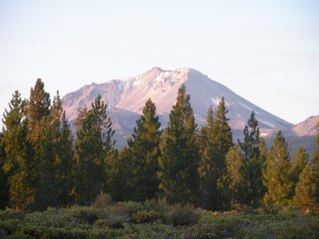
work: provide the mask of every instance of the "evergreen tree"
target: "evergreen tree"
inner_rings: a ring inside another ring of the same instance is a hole
[[[62,104],[59,94],[57,92],[57,96],[54,99],[52,106],[50,109],[50,115],[44,119],[46,127],[41,130],[39,141],[36,148],[37,158],[39,158],[39,162],[42,170],[37,183],[37,209],[44,209],[51,205],[53,207],[66,205],[69,201],[69,197],[68,195],[71,189],[71,181],[69,176],[71,172],[72,160],[72,136],[70,128],[65,117],[65,112],[63,111]]]
[[[5,150],[3,140],[3,135],[4,134],[0,133],[0,209],[4,209],[5,207],[9,206],[9,192],[8,181],[8,177],[5,173],[3,169],[3,168],[5,161]]]
[[[313,155],[312,161],[307,162],[307,163],[300,175],[299,180],[296,187],[296,190],[293,202],[296,207],[304,211],[315,213],[319,213],[319,123],[318,121],[317,126],[316,149]]]
[[[265,186],[267,191],[265,194],[263,199],[266,207],[271,210],[274,209],[280,209],[289,204],[291,197],[292,188],[291,173],[291,165],[289,152],[287,143],[280,130],[276,135],[273,145],[268,154],[266,161],[266,165],[263,172],[263,182]]]
[[[292,195],[291,195],[292,197],[295,193],[295,189],[299,179],[301,173],[305,167],[308,161],[308,155],[303,147],[300,147],[296,153],[294,160],[292,161],[291,168],[291,173],[290,171],[291,178],[293,185]]]
[[[41,128],[42,130],[46,126],[44,120],[44,118],[50,114],[50,95],[44,89],[44,83],[41,79],[37,79],[36,83],[34,87],[35,88],[31,88],[30,97],[28,103],[27,115],[28,123],[28,131],[29,129],[28,136],[29,138],[33,144],[36,144],[41,134]]]
[[[75,144],[75,150],[74,154],[75,162],[75,195],[77,204],[89,205],[101,191],[106,191],[107,170],[106,165],[108,154],[113,148],[114,143],[111,138],[114,133],[110,118],[107,117],[106,111],[107,107],[101,99],[100,94],[92,104],[92,109],[83,108],[79,113],[77,119],[77,138]]]
[[[230,126],[228,124],[229,119],[225,116],[228,112],[225,106],[225,100],[222,98],[215,112],[210,108],[207,115],[206,124],[202,129],[200,135],[200,161],[199,165],[200,187],[202,195],[201,204],[203,207],[211,210],[223,210],[228,209],[230,201],[227,184],[226,155],[232,145],[232,135]]]
[[[31,150],[31,144],[27,137],[27,122],[25,118],[25,102],[22,100],[19,92],[16,90],[9,104],[9,110],[6,109],[3,118],[3,138],[2,140],[4,149],[5,159],[3,163],[3,167],[4,172],[7,176],[10,198],[10,206],[16,209],[24,210],[28,208],[33,204],[35,199],[34,190],[32,186],[32,179],[30,175],[32,171],[32,167],[30,154]]]
[[[27,136],[32,145],[32,149],[30,152],[30,161],[28,164],[29,170],[27,173],[30,180],[30,186],[34,194],[34,203],[32,206],[33,209],[44,209],[47,203],[44,199],[48,193],[42,193],[41,190],[49,187],[52,182],[52,176],[47,175],[49,174],[53,175],[52,167],[52,157],[53,151],[50,140],[50,108],[51,102],[49,93],[46,92],[44,88],[44,83],[41,79],[37,79],[35,86],[31,88],[29,100],[26,105]]]
[[[242,168],[241,166],[240,171],[245,182],[245,186],[242,189],[242,197],[239,202],[244,205],[250,205],[256,207],[258,207],[261,200],[264,194],[265,190],[262,180],[262,171],[265,162],[261,156],[259,147],[260,145],[260,135],[259,131],[258,122],[253,111],[244,129],[244,140],[242,143],[239,139],[238,141],[243,159]]]
[[[123,201],[132,200],[134,197],[134,189],[131,184],[133,177],[131,156],[131,152],[127,147],[123,147],[118,156],[115,150],[111,155],[111,156],[107,158],[107,191],[111,194],[113,201]]]
[[[217,178],[218,180],[215,158],[215,153],[216,147],[214,139],[215,135],[214,130],[214,113],[212,107],[209,107],[207,114],[206,120],[206,124],[202,127],[199,135],[200,155],[199,167],[198,169],[200,180],[200,185],[201,199],[200,203],[202,207],[213,210],[217,208],[213,206],[215,202],[215,197],[217,194]]]
[[[247,187],[248,183],[244,176],[243,177],[242,171],[244,160],[244,158],[242,154],[241,149],[239,145],[235,144],[235,145],[231,147],[226,156],[227,167],[228,177],[228,183],[230,191],[231,197],[231,208],[237,209],[241,207],[243,203],[243,199],[246,197]]]
[[[192,109],[190,103],[190,96],[186,94],[186,90],[185,86],[179,87],[179,89],[176,103],[170,112],[168,124],[163,133],[160,145],[161,155],[159,162],[159,170],[158,175],[160,182],[160,189],[163,193],[163,196],[171,203],[195,203],[198,191],[198,175],[197,170],[199,157],[198,152],[198,147],[196,141],[196,126]]]
[[[131,152],[132,169],[133,173],[131,180],[132,191],[134,189],[134,195],[132,200],[137,201],[143,201],[155,197],[158,191],[158,187],[159,183],[157,178],[158,164],[158,157],[160,156],[159,145],[161,131],[159,130],[160,124],[158,118],[155,114],[156,108],[153,102],[149,99],[146,103],[143,109],[143,115],[136,121],[137,125],[134,129],[133,135],[128,141],[128,148]]]

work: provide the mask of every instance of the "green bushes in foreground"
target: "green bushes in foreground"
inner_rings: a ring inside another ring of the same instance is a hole
[[[51,208],[42,212],[22,212],[9,209],[0,211],[0,238],[21,238],[70,239],[84,239],[121,238],[239,238],[319,238],[319,216],[300,214],[293,211],[283,211],[276,214],[266,214],[262,210],[246,213],[234,211],[219,213],[194,208],[188,205],[169,205],[164,201],[146,201],[145,203],[135,202],[121,202],[109,205],[103,208],[85,207],[76,206],[63,209],[55,209]]]

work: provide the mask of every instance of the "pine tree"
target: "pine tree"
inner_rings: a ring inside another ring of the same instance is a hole
[[[31,88],[30,97],[28,103],[27,113],[28,125],[28,131],[29,129],[28,136],[29,138],[33,144],[36,144],[39,138],[40,138],[41,130],[45,127],[44,122],[44,118],[50,114],[50,104],[51,104],[49,92],[48,94],[44,89],[44,83],[41,79],[37,79],[36,83],[34,87],[35,88]]]
[[[300,175],[299,180],[296,187],[295,194],[293,202],[296,207],[306,212],[319,213],[319,123],[318,121],[317,126],[316,149],[313,155],[312,161],[308,161],[301,174]]]
[[[92,108],[90,109],[85,108],[81,109],[78,115],[76,125],[77,123],[77,138],[75,144],[75,150],[74,154],[75,162],[75,193],[77,203],[85,205],[89,205],[101,191],[106,191],[106,186],[107,174],[106,163],[108,154],[113,148],[114,143],[111,138],[114,133],[110,118],[107,116],[106,111],[107,107],[102,100],[100,94],[92,104]]]
[[[280,209],[288,205],[290,201],[291,197],[292,187],[293,185],[291,179],[291,165],[289,152],[287,143],[280,130],[276,135],[273,145],[268,154],[266,161],[266,165],[263,172],[263,182],[265,186],[267,191],[265,194],[263,199],[266,207],[270,210],[276,209]]]
[[[9,110],[5,110],[3,117],[3,143],[5,158],[3,165],[4,172],[7,176],[10,198],[10,206],[16,209],[24,210],[29,208],[34,202],[35,198],[35,194],[30,173],[32,171],[31,156],[31,144],[27,137],[27,122],[25,118],[25,102],[22,100],[19,92],[16,90],[9,105]]]
[[[231,147],[226,156],[227,168],[228,175],[227,176],[231,197],[231,208],[237,209],[241,207],[243,204],[243,200],[246,196],[248,183],[242,173],[242,169],[244,161],[244,158],[242,154],[241,149],[239,145],[236,144]]]
[[[57,95],[54,99],[52,106],[50,109],[50,115],[43,119],[43,123],[47,126],[40,131],[39,141],[36,147],[37,158],[39,158],[39,163],[41,163],[41,170],[42,170],[37,183],[37,209],[44,209],[49,206],[53,207],[66,205],[69,201],[69,197],[68,195],[71,189],[71,181],[69,176],[71,172],[72,160],[72,136],[70,128],[65,117],[65,113],[63,110],[62,103],[58,92]]]
[[[200,161],[199,165],[200,185],[202,195],[201,204],[203,207],[211,210],[223,210],[228,209],[230,201],[227,184],[226,155],[232,145],[232,135],[230,126],[228,124],[229,119],[225,116],[228,112],[225,106],[225,100],[222,98],[215,112],[210,108],[207,115],[206,124],[201,130],[200,139]]]
[[[264,194],[265,190],[262,180],[262,170],[264,166],[264,161],[259,149],[260,143],[260,135],[259,131],[258,122],[253,111],[250,116],[248,120],[247,124],[244,129],[244,141],[242,142],[238,139],[238,143],[241,149],[242,158],[243,160],[241,168],[239,169],[246,185],[242,185],[241,192],[242,197],[238,202],[243,205],[248,205],[258,207],[261,200]]]
[[[218,180],[215,158],[215,153],[216,147],[214,139],[215,134],[214,133],[214,113],[212,107],[209,107],[207,114],[206,120],[206,124],[202,127],[199,135],[200,155],[199,167],[198,170],[200,179],[200,183],[201,201],[200,203],[203,208],[214,210],[217,207],[214,207],[215,197],[217,194],[217,178]]]
[[[112,199],[115,201],[123,201],[132,200],[134,197],[134,189],[131,184],[133,176],[132,167],[131,153],[127,147],[123,147],[118,156],[115,150],[111,155],[111,156],[107,158],[107,190],[111,195]]]
[[[8,177],[5,173],[3,169],[3,168],[5,161],[5,150],[3,140],[3,135],[4,134],[0,133],[0,209],[3,209],[9,206],[9,192],[8,181]]]
[[[133,135],[128,141],[128,148],[131,152],[132,170],[131,186],[134,191],[133,201],[143,201],[155,197],[158,191],[158,187],[159,183],[157,178],[158,164],[158,157],[160,156],[159,145],[161,132],[159,129],[161,124],[160,123],[157,116],[155,116],[156,108],[154,103],[149,99],[146,103],[143,109],[143,115],[136,121],[137,125],[134,129]]]
[[[34,205],[32,205],[32,209],[44,209],[46,204],[44,197],[48,194],[40,192],[41,190],[49,187],[52,181],[48,179],[51,178],[48,174],[53,174],[52,170],[51,159],[53,153],[49,136],[50,132],[50,110],[51,102],[49,93],[46,92],[44,88],[44,83],[41,79],[37,79],[35,86],[31,88],[29,100],[27,101],[26,108],[27,134],[28,139],[32,144],[32,150],[30,154],[30,161],[28,164],[29,170],[27,173],[30,179],[30,186],[34,193]]]
[[[198,191],[198,175],[197,170],[199,157],[198,152],[198,147],[196,141],[196,126],[192,109],[190,103],[190,96],[186,94],[186,90],[185,86],[179,87],[179,89],[176,103],[170,112],[168,124],[163,133],[160,145],[161,155],[159,162],[159,170],[158,175],[160,182],[160,189],[162,192],[164,197],[171,203],[195,203]]]
[[[290,171],[291,178],[293,185],[292,195],[291,195],[292,197],[295,193],[295,189],[299,179],[301,173],[305,167],[308,161],[308,155],[303,147],[300,147],[296,153],[294,160],[292,161],[291,168],[291,173]]]

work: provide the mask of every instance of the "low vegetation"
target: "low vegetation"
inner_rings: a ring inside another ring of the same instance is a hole
[[[275,214],[266,213],[262,210],[249,210],[245,212],[232,211],[222,212],[213,212],[195,208],[190,205],[168,205],[165,200],[159,201],[151,200],[143,203],[135,202],[118,202],[97,208],[93,206],[89,207],[77,206],[61,209],[49,208],[45,211],[39,212],[25,212],[9,209],[0,211],[0,238],[17,239],[41,238],[52,239],[75,238],[73,239],[132,238],[254,238],[319,238],[319,217],[311,214],[300,214],[295,211],[283,210]]]

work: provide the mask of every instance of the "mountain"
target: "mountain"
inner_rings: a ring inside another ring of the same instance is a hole
[[[74,121],[79,108],[90,105],[99,93],[107,104],[109,113],[113,124],[119,144],[122,145],[130,135],[147,99],[151,98],[156,105],[158,113],[163,127],[165,127],[171,109],[176,100],[177,92],[181,85],[185,84],[187,93],[191,96],[191,104],[193,108],[196,120],[199,124],[203,123],[210,105],[216,108],[221,98],[225,97],[226,106],[229,110],[228,117],[230,119],[229,123],[233,130],[235,137],[239,130],[241,133],[253,109],[254,110],[263,136],[269,136],[279,129],[284,130],[291,130],[292,124],[271,114],[243,98],[232,91],[225,86],[215,81],[210,79],[205,75],[196,70],[189,68],[179,68],[175,70],[164,70],[158,67],[154,67],[143,74],[125,79],[118,79],[99,84],[92,83],[81,88],[64,96],[62,100],[64,109],[70,122]]]
[[[317,116],[312,116],[306,119],[306,120],[299,123],[294,126],[292,130],[296,135],[301,136],[315,136],[317,132],[316,131],[316,126],[318,121],[319,123],[319,115]]]

